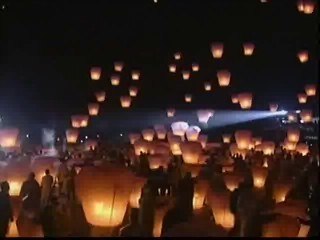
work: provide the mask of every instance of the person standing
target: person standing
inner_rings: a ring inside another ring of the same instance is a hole
[[[43,209],[46,207],[51,196],[54,180],[52,175],[50,175],[50,173],[49,169],[46,169],[45,172],[45,176],[42,177],[41,186],[41,209]]]
[[[2,182],[0,186],[1,187],[0,198],[0,238],[4,238],[7,235],[9,227],[10,222],[13,222],[13,212],[10,200],[9,189],[10,191],[10,187],[8,183],[9,182]]]

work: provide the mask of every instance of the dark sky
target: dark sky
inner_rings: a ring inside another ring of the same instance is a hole
[[[157,5],[151,0],[120,0],[60,1],[9,0],[0,2],[6,6],[0,13],[1,29],[0,37],[1,53],[0,76],[0,113],[5,119],[6,124],[29,128],[44,126],[62,129],[68,126],[70,114],[87,113],[87,103],[94,100],[93,91],[100,89],[106,89],[109,100],[103,104],[101,115],[96,120],[98,126],[103,125],[113,111],[121,112],[119,96],[127,92],[130,85],[130,70],[135,69],[141,70],[142,76],[141,81],[136,84],[140,89],[139,97],[134,101],[132,109],[126,110],[134,114],[151,111],[163,111],[169,106],[188,108],[210,107],[216,109],[239,109],[239,106],[231,104],[230,95],[241,91],[250,91],[254,93],[253,109],[268,109],[269,102],[278,102],[283,108],[294,109],[298,107],[296,93],[303,92],[304,84],[318,82],[317,14],[307,15],[298,12],[295,0],[270,0],[264,5],[257,0],[159,0]],[[179,75],[175,77],[168,72],[168,62],[174,62],[172,54],[176,51],[180,51],[184,54],[179,69],[189,68],[194,60],[200,64],[200,72],[192,75],[190,81],[183,81]],[[109,77],[113,69],[113,62],[118,60],[125,62],[125,69],[121,76],[121,87],[111,87]],[[218,87],[216,71],[224,68],[229,69],[232,74],[230,87],[223,89]],[[210,42],[223,41],[225,48],[224,57],[220,60],[213,60],[210,50]],[[93,83],[89,77],[89,68],[94,65],[102,66],[103,71],[101,81]],[[242,44],[247,40],[255,43],[256,47],[253,57],[243,57]],[[310,53],[310,61],[302,65],[295,56],[300,49],[307,49]],[[194,93],[194,102],[186,107],[183,95],[188,92]],[[214,91],[206,94],[203,89],[203,82],[209,80],[213,83]]]

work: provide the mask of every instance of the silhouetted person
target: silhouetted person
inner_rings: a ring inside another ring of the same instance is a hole
[[[42,177],[41,186],[41,208],[43,208],[47,205],[50,198],[52,192],[52,188],[54,183],[54,179],[53,178],[51,174],[50,176],[50,172],[49,169],[46,169],[45,172],[45,176]]]
[[[120,230],[120,237],[139,237],[142,235],[138,220],[139,214],[139,209],[132,208],[131,210],[130,217],[130,222]]]
[[[60,195],[62,192],[62,190],[65,178],[66,178],[69,172],[66,161],[64,159],[60,159],[61,163],[58,169],[57,178],[58,179],[59,191]]]
[[[41,216],[42,227],[44,235],[44,237],[56,237],[57,235],[56,223],[58,222],[58,219],[56,219],[55,214],[58,203],[56,198],[51,198],[48,203],[43,210]]]
[[[148,175],[150,170],[149,165],[148,157],[147,154],[141,152],[140,155],[139,159],[140,171],[139,171],[142,175],[146,176]]]
[[[178,188],[178,199],[177,204],[182,207],[183,211],[183,216],[186,220],[192,216],[193,210],[193,204],[194,186],[194,182],[191,176],[191,172],[187,172],[185,176],[180,182]]]
[[[10,200],[10,197],[9,192],[10,188],[8,182],[2,182],[0,186],[1,187],[0,198],[0,238],[3,237],[1,238],[5,237],[8,231],[10,221],[11,222],[13,222],[13,212]]]

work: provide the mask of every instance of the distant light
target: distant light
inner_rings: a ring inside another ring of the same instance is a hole
[[[301,113],[301,110],[296,110],[296,113],[299,113],[297,114]]]
[[[285,120],[282,120],[282,123],[285,123]]]
[[[81,143],[83,143],[83,140],[80,140]]]
[[[60,141],[60,138],[58,136],[57,141]]]
[[[26,138],[29,138],[29,134],[26,134]]]
[[[304,123],[304,121],[302,120],[300,120],[300,123]]]
[[[85,136],[85,139],[88,139],[88,136]]]
[[[2,5],[1,9],[2,8],[3,11],[5,9],[5,5]]]
[[[281,110],[279,113],[282,115],[285,115],[289,112],[285,110]]]
[[[98,139],[100,137],[98,133],[96,136]]]
[[[152,0],[155,2],[153,3],[157,3],[159,1],[157,0]]]
[[[121,138],[123,135],[121,132],[120,134]]]

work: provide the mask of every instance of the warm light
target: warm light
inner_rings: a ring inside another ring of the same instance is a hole
[[[238,185],[243,181],[243,177],[237,174],[233,173],[226,173],[222,175],[226,186],[228,190],[232,192],[233,191],[240,186]]]
[[[175,109],[171,108],[169,109],[167,109],[167,117],[174,117],[175,113]]]
[[[276,203],[282,202],[286,200],[286,197],[290,190],[291,190],[293,184],[289,183],[276,182],[273,189],[273,198],[275,199]]]
[[[230,134],[223,134],[222,137],[223,143],[230,143],[231,141],[232,135]]]
[[[100,92],[96,92],[95,95],[97,102],[104,102],[106,98],[106,92],[104,91],[98,91]]]
[[[305,123],[312,122],[313,114],[312,115],[312,110],[303,110],[300,112],[300,116],[303,122]]]
[[[140,78],[140,72],[136,70],[134,70],[134,72],[133,70],[131,74],[132,80],[139,80]]]
[[[192,102],[192,95],[190,94],[185,94],[185,102],[189,103]]]
[[[134,86],[131,86],[129,89],[129,94],[132,98],[133,97],[137,96],[138,92],[138,88]]]
[[[243,109],[250,109],[252,105],[252,101],[253,97],[251,93],[240,93],[239,95],[238,93],[239,104],[240,102],[240,107]]]
[[[174,73],[175,73],[177,68],[175,64],[171,64],[167,67],[169,67],[169,72]]]
[[[130,145],[131,144],[133,144],[142,137],[141,136],[140,134],[133,133],[129,134]]]
[[[89,103],[88,106],[88,111],[90,116],[94,116],[98,115],[99,111],[99,104],[97,103]]]
[[[140,156],[141,153],[147,153],[149,149],[149,142],[141,139],[137,139],[134,143],[133,146],[134,144],[135,155]]]
[[[130,195],[129,203],[132,208],[139,208],[139,202],[141,195],[142,189],[146,182],[146,178],[136,177],[135,178],[132,189]]]
[[[183,71],[182,72],[182,76],[184,80],[189,80],[190,76],[190,71],[185,70]]]
[[[152,129],[145,129],[143,130],[142,131],[142,135],[144,139],[145,140],[150,142],[153,141],[154,135],[155,135],[155,131]]]
[[[189,126],[190,125],[186,122],[182,122],[183,121],[179,122],[175,122],[171,124],[171,128],[174,135],[182,137],[184,137],[185,133]]]
[[[124,63],[122,62],[115,62],[114,65],[114,70],[117,72],[121,72],[122,71],[124,67]]]
[[[268,174],[268,169],[264,167],[252,167],[252,174],[254,183],[254,187],[259,188],[263,188],[265,184],[266,179]]]
[[[255,45],[252,43],[244,43],[243,45],[244,55],[246,56],[250,56],[252,55],[255,48]]]
[[[70,117],[72,118],[71,119],[72,127],[75,128],[81,128],[86,127],[88,126],[89,116],[87,115],[74,115]]]
[[[294,113],[289,113],[288,116],[288,121],[292,122],[296,122],[297,120],[297,115]]]
[[[19,129],[15,128],[7,128],[5,129],[0,129],[0,146],[4,148],[16,147],[17,140],[19,133]]]
[[[179,52],[178,52],[174,54],[174,59],[176,60],[180,60],[182,58],[182,54]]]
[[[235,138],[237,145],[240,150],[243,149],[249,149],[249,144],[251,143],[251,139],[252,135],[251,131],[245,130],[239,130],[235,132]]]
[[[95,150],[98,144],[97,141],[92,139],[93,140],[86,140],[84,146],[85,151]]]
[[[155,238],[161,237],[162,228],[163,224],[163,220],[167,213],[170,208],[170,206],[168,205],[161,205],[155,209],[154,220],[153,233],[153,237],[157,237]]]
[[[272,112],[276,112],[278,109],[278,104],[272,103],[270,103],[269,106],[270,111]]]
[[[76,129],[67,129],[66,132],[66,137],[67,143],[76,143],[79,135],[79,131]]]
[[[223,48],[223,43],[212,43],[211,46],[211,52],[213,56],[213,58],[221,58],[223,54],[224,46]]]
[[[303,63],[307,62],[309,59],[309,55],[308,51],[304,50],[299,52],[298,52],[297,56],[300,62]]]
[[[297,128],[288,128],[287,133],[287,137],[288,141],[297,143],[299,141],[300,135],[300,130]]]
[[[200,143],[198,142],[184,142],[180,144],[180,147],[182,154],[183,161],[187,164],[198,164],[200,155],[202,152],[202,147]]]
[[[117,74],[112,74],[111,77],[111,85],[116,86],[118,86],[120,83],[120,76]]]
[[[129,108],[131,105],[131,97],[129,96],[121,96],[120,99],[120,101],[122,108]]]
[[[300,104],[303,104],[307,102],[307,95],[303,93],[296,95],[298,96],[298,100]]]
[[[55,176],[57,172],[57,169],[60,163],[59,159],[55,157],[40,156],[32,159],[30,166],[32,171],[35,173],[36,179],[40,184],[42,179],[42,178],[45,174],[45,170],[48,169],[49,169],[51,175]]]
[[[204,204],[205,197],[206,197],[209,186],[208,182],[204,180],[198,180],[194,187],[193,205],[193,208],[194,210],[202,208]]]
[[[101,75],[101,68],[99,67],[92,67],[90,71],[90,75],[92,80],[99,80]]]
[[[198,120],[200,123],[207,124],[207,123],[212,116],[214,115],[214,111],[212,110],[200,110],[196,112],[198,113],[197,114]]]
[[[233,101],[231,102],[235,104],[239,103],[238,95],[232,95],[231,100]]]
[[[297,143],[295,142],[291,142],[287,139],[285,139],[284,142],[283,148],[289,151],[294,151],[296,148]]]
[[[266,141],[262,142],[260,146],[261,146],[263,154],[266,155],[273,155],[275,150],[275,143],[270,141]]]
[[[200,68],[198,63],[193,63],[192,66],[192,71],[197,72],[198,72]]]
[[[296,147],[296,152],[297,152],[304,156],[308,154],[309,152],[309,146],[307,144],[303,143],[298,143]]]
[[[212,87],[210,82],[206,82],[205,81],[204,86],[205,91],[211,91]]]
[[[314,12],[315,4],[313,1],[309,0],[305,0],[304,2],[303,11],[305,14],[312,14]]]
[[[297,3],[297,8],[299,12],[303,12],[304,10],[304,4],[303,0],[298,0]]]
[[[228,86],[230,84],[231,74],[228,70],[221,70],[217,72],[217,76],[218,80],[220,86],[223,87]]]
[[[149,161],[149,165],[150,169],[157,169],[162,166],[165,169],[167,169],[169,162],[170,161],[169,156],[161,154],[156,154],[148,156]]]
[[[256,138],[252,138],[252,140],[255,146],[260,145],[262,142],[262,138],[260,137],[254,137]]]
[[[22,186],[22,182],[17,182],[11,181],[9,182],[10,188],[10,195],[13,196],[19,196],[21,187]]]
[[[168,133],[168,140],[170,147],[170,149],[173,155],[180,155],[182,154],[180,146],[181,141],[181,137],[175,136],[170,136]]]
[[[186,136],[189,142],[190,141],[197,141],[201,130],[198,126],[189,126],[189,127],[186,131]]]
[[[207,142],[208,138],[208,136],[203,134],[200,134],[198,138],[198,140],[201,144],[203,149],[207,148],[206,147]]]
[[[308,97],[309,96],[315,96],[316,94],[317,89],[315,84],[309,84],[305,86],[305,91]]]
[[[165,139],[166,137],[167,130],[166,129],[163,125],[155,125],[154,128],[156,132],[157,138],[161,140]]]

